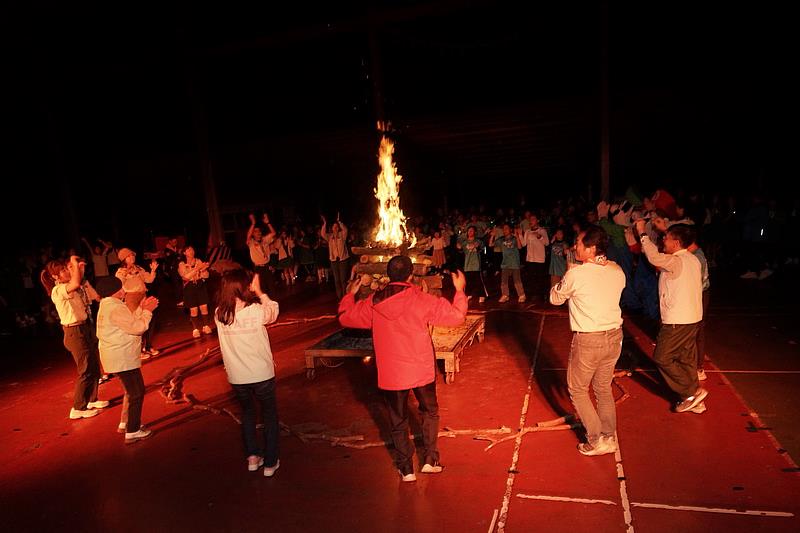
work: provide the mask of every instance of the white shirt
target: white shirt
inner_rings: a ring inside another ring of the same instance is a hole
[[[269,254],[268,249],[274,237],[271,233],[270,235],[262,237],[261,241],[256,241],[252,236],[248,244],[251,259],[255,266],[262,266],[268,263],[269,259]]]
[[[343,260],[348,258],[349,254],[347,250],[346,242],[348,231],[344,224],[340,222],[339,223],[340,230],[337,237],[333,232],[327,232],[326,224],[323,224],[321,231],[323,238],[328,242],[329,252],[329,259],[332,261]]]
[[[604,265],[587,262],[569,269],[559,283],[550,290],[550,302],[554,305],[560,305],[568,300],[570,324],[571,330],[577,332],[599,332],[619,328],[623,322],[619,303],[622,291],[626,284],[625,273],[614,261],[609,261]]]
[[[51,299],[55,305],[60,321],[61,325],[68,325],[87,320],[88,316],[86,312],[86,307],[77,289],[69,294],[67,291],[67,283],[57,283],[51,291]]]
[[[524,233],[523,243],[527,247],[526,262],[544,263],[546,255],[545,247],[549,244],[549,238],[546,230],[541,227],[534,229],[530,229]]]
[[[273,357],[267,331],[264,326],[277,320],[279,309],[278,304],[263,293],[260,304],[252,304],[236,309],[234,322],[230,325],[224,325],[218,320],[216,311],[214,315],[225,368],[230,384],[247,384],[265,381],[275,376]]]
[[[649,262],[660,270],[658,282],[661,319],[664,324],[695,324],[703,319],[702,301],[702,278],[700,261],[688,250],[682,249],[672,254],[660,253],[649,237],[642,237],[641,241],[643,250]]]
[[[133,313],[122,300],[112,297],[106,297],[101,300],[97,318],[97,326],[98,348],[104,371],[108,373],[114,373],[141,368],[141,335],[148,329],[153,313],[138,307]]]

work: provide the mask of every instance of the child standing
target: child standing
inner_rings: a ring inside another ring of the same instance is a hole
[[[146,332],[152,318],[152,313],[158,305],[158,300],[153,297],[144,298],[133,312],[122,300],[124,294],[121,279],[109,275],[97,281],[97,290],[101,298],[97,321],[97,334],[99,341],[99,353],[105,371],[116,375],[122,383],[125,393],[119,431],[125,433],[125,443],[130,444],[149,437],[152,432],[141,425],[141,415],[145,390],[141,369],[141,352],[142,334]]]
[[[242,408],[242,433],[249,471],[256,471],[265,463],[264,476],[272,477],[280,465],[278,457],[278,435],[279,429],[275,395],[275,378],[274,363],[268,335],[264,326],[277,320],[279,309],[278,303],[270,299],[268,295],[262,292],[258,274],[253,275],[252,283],[244,270],[235,270],[226,273],[222,278],[219,305],[215,312],[215,317],[221,350],[228,379]],[[264,452],[259,448],[256,433],[256,399],[261,405],[263,424]]]
[[[560,228],[555,231],[551,245],[551,252],[549,268],[550,280],[550,286],[552,287],[558,284],[566,272],[567,266],[567,262],[568,246],[564,239],[564,230]]]
[[[508,224],[503,224],[502,229],[502,236],[498,239],[495,238],[495,233],[491,235],[489,244],[490,248],[493,244],[500,246],[502,255],[501,270],[502,274],[501,279],[501,296],[498,302],[503,303],[509,301],[509,277],[513,277],[514,283],[518,298],[518,302],[523,303],[526,301],[526,297],[520,275],[520,257],[519,250],[522,246],[522,232],[518,227],[512,235],[511,226]]]
[[[440,231],[435,231],[431,242],[433,249],[432,266],[437,269],[441,269],[446,262],[445,251],[445,240]]]

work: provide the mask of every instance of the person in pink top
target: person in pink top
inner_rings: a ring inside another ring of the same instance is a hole
[[[439,421],[435,374],[435,355],[428,326],[456,326],[464,322],[467,308],[465,275],[459,271],[451,275],[456,292],[452,304],[445,298],[423,293],[420,288],[412,284],[413,264],[407,256],[395,256],[388,262],[387,271],[390,282],[386,287],[357,302],[355,296],[364,281],[356,280],[339,304],[339,322],[343,327],[372,329],[373,341],[378,374],[378,387],[382,390],[388,409],[395,463],[403,481],[416,481],[412,460],[414,448],[408,437],[409,430],[407,400],[411,390],[417,399],[422,420],[424,451],[423,473],[438,473],[442,471],[437,444]]]

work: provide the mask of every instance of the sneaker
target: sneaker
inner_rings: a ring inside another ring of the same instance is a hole
[[[405,482],[413,482],[417,479],[414,473],[413,472],[406,474],[405,474],[400,470],[398,468],[398,473],[400,476],[402,481]]]
[[[93,417],[99,414],[98,410],[89,409],[83,410],[79,410],[72,408],[69,414],[69,418],[73,420],[84,418],[88,418]]]
[[[87,406],[90,409],[102,409],[107,407],[111,404],[110,403],[109,401],[101,400],[96,400],[98,401],[88,403]]]
[[[258,470],[263,465],[264,461],[262,457],[256,455],[252,455],[248,457],[248,471],[254,472]]]
[[[443,466],[437,461],[432,461],[430,462],[426,462],[422,468],[421,467],[421,472],[430,474],[433,473],[441,473],[443,470]]]
[[[140,359],[143,360],[147,360],[152,356],[146,351],[142,351],[140,355]]]
[[[153,431],[141,428],[139,430],[133,433],[125,432],[125,444],[131,444],[147,438],[152,435],[152,432]]]
[[[600,436],[600,443],[608,449],[610,449],[608,453],[612,453],[616,452],[618,448],[617,443],[615,438],[612,434],[611,436]]]
[[[117,429],[117,433],[123,434],[127,432],[127,424],[125,423],[120,423]],[[146,428],[145,427],[142,423],[140,426],[140,430],[144,430]]]
[[[504,295],[500,297],[498,301],[500,303],[504,303],[509,301],[509,297],[506,295]]]
[[[196,329],[193,329],[192,333],[192,337],[195,338],[200,338],[201,335],[200,330]]]
[[[478,302],[480,303],[484,303],[485,301],[485,297],[481,296],[480,298],[479,296]]]
[[[772,275],[773,271],[767,268],[763,270],[758,274],[758,280],[763,280]]]
[[[699,381],[703,381],[707,379],[707,376],[703,368],[697,370],[697,374],[698,378]]]
[[[211,334],[212,332],[212,331],[209,325],[204,325],[202,329],[202,333],[207,334]]]
[[[701,387],[694,395],[689,397],[685,399],[676,406],[675,411],[679,413],[685,412],[691,410],[704,400],[704,398],[708,395],[708,391]]]
[[[103,374],[98,380],[98,384],[102,384],[110,380],[111,378],[112,377],[108,374]]]
[[[272,477],[280,466],[280,461],[278,460],[273,467],[264,467],[263,475],[266,477]]]
[[[758,279],[759,277],[760,276],[756,273],[752,271],[748,271],[740,276],[740,279]]]
[[[701,401],[701,402],[697,404],[694,408],[690,409],[690,411],[697,414],[700,414],[704,413],[707,409],[705,403]]]
[[[176,304],[177,307],[184,307],[184,303],[185,302],[181,301]]]
[[[525,303],[526,301],[526,296],[524,295],[518,297],[518,302],[521,303]]]
[[[583,455],[588,456],[595,456],[607,454],[612,453],[615,451],[607,446],[602,439],[593,445],[589,443],[579,443],[577,447],[578,451]]]
[[[160,351],[160,350],[151,347],[147,350],[146,350],[151,356],[155,356],[159,355]]]

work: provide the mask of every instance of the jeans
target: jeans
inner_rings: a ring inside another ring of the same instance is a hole
[[[590,333],[573,333],[567,372],[567,380],[570,397],[586,431],[587,440],[591,444],[595,444],[601,436],[613,436],[616,431],[616,410],[611,386],[615,364],[620,356],[623,336],[622,328],[607,331]],[[596,411],[589,395],[590,383],[597,399],[597,409]]]
[[[83,325],[68,327],[63,327],[64,335],[64,346],[71,354],[75,362],[78,376],[75,385],[73,399],[73,408],[77,410],[86,410],[89,402],[97,401],[98,380],[100,376],[100,364],[97,339],[91,324],[88,320]]]
[[[436,380],[424,386],[405,390],[383,390],[384,399],[388,408],[391,436],[395,450],[394,454],[395,464],[399,470],[405,474],[413,473],[412,459],[414,451],[414,444],[409,439],[408,409],[407,402],[409,392],[413,391],[419,405],[419,411],[422,418],[422,425],[424,456],[424,462],[431,464],[439,460],[439,454],[437,446],[438,430],[439,426],[438,403],[436,393]]]
[[[347,293],[347,288],[350,272],[349,259],[338,260],[331,261],[331,266],[337,298],[340,299]]]
[[[275,377],[265,381],[248,384],[232,384],[235,395],[242,408],[242,434],[246,456],[263,456],[265,465],[272,467],[278,462],[278,445],[279,427],[275,391]],[[258,443],[256,432],[256,401],[260,402],[264,427],[263,431],[264,447],[263,455]]]
[[[122,409],[121,420],[121,424],[126,424],[126,433],[134,433],[140,429],[141,423],[141,415],[145,391],[145,387],[141,370],[136,369],[120,372],[116,374],[122,383],[125,392]]]

